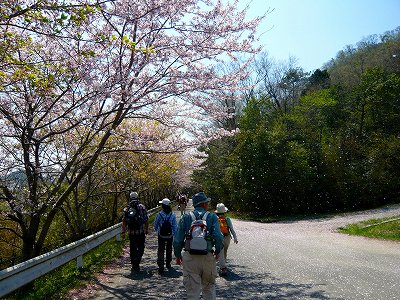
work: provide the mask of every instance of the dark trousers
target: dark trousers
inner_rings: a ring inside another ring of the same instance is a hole
[[[164,266],[164,252],[165,254],[165,261],[167,266],[171,266],[172,256],[172,247],[173,237],[167,238],[165,238],[158,236],[158,242],[157,261],[157,265],[161,268],[165,267]]]
[[[133,267],[138,267],[141,261],[144,252],[145,244],[145,235],[144,233],[140,235],[129,235],[130,243],[130,255],[131,263]]]

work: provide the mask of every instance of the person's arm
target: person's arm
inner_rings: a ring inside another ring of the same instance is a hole
[[[177,227],[176,215],[174,212],[171,217],[171,222],[173,234],[173,236],[175,236],[177,232],[178,226]]]
[[[148,230],[149,226],[148,216],[146,208],[145,208],[143,204],[142,208],[143,206],[143,210],[142,210],[144,217],[144,230],[146,235],[148,234]]]
[[[125,239],[126,225],[126,221],[124,216],[122,222],[121,234],[121,238],[124,239]]]
[[[173,239],[173,242],[174,254],[176,258],[176,261],[178,265],[182,262],[182,257],[181,253],[184,245],[185,233],[185,224],[184,217],[182,217],[179,222],[176,233]]]
[[[220,227],[217,215],[213,214],[212,213],[211,225],[214,229],[212,235],[213,238],[215,242],[215,251],[216,257],[218,257],[223,248],[223,235],[220,230]]]
[[[156,216],[154,223],[154,231],[157,232],[158,232],[159,229],[161,216],[159,212]]]
[[[228,216],[226,219],[230,234],[231,234],[234,240],[234,244],[235,243],[237,244],[238,242],[236,233],[235,233],[231,219]]]

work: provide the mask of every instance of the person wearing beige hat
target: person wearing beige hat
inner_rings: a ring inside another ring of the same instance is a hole
[[[217,214],[220,226],[221,232],[224,236],[223,242],[224,246],[223,250],[220,255],[218,260],[220,269],[220,275],[223,276],[227,275],[227,269],[226,265],[227,251],[229,247],[231,238],[233,237],[234,243],[238,243],[237,237],[235,232],[233,226],[231,219],[224,214],[229,210],[223,203],[218,203],[215,212]]]

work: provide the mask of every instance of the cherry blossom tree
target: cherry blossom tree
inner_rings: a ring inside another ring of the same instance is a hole
[[[0,155],[1,217],[3,221],[16,223],[19,227],[7,226],[3,228],[21,238],[23,259],[28,259],[41,253],[51,224],[64,203],[99,158],[106,152],[135,147],[136,151],[160,151],[161,143],[138,142],[143,136],[127,135],[116,148],[110,141],[111,136],[123,134],[119,129],[125,119],[149,119],[170,128],[175,128],[177,133],[192,132],[196,137],[189,140],[177,134],[174,142],[168,140],[168,152],[181,151],[202,141],[202,133],[197,126],[216,118],[223,118],[225,113],[216,100],[237,89],[238,82],[246,76],[245,69],[258,49],[253,46],[256,41],[256,28],[261,19],[246,20],[246,10],[237,11],[238,1],[156,0],[143,1],[131,0],[99,1],[27,1],[7,0],[0,3],[0,66]],[[248,60],[232,72],[221,74],[215,66],[228,58],[235,60],[242,53],[250,54]]]
[[[57,216],[50,234],[53,238],[51,243],[59,245],[72,238],[75,240],[83,237],[94,230],[100,230],[119,221],[121,214],[122,208],[126,206],[126,200],[130,190],[136,189],[149,207],[158,206],[158,201],[166,196],[175,194],[178,188],[177,173],[181,174],[188,164],[181,152],[177,152],[175,145],[177,137],[174,129],[164,126],[157,121],[144,119],[130,119],[124,121],[110,138],[108,143],[94,165],[76,187],[68,199],[61,208],[62,215]],[[128,147],[121,147],[127,138],[136,137]],[[68,226],[56,226],[61,223]],[[73,173],[68,178],[74,178]]]

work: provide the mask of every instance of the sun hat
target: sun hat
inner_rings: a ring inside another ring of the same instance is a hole
[[[193,205],[195,207],[200,205],[200,204],[209,202],[211,199],[207,197],[205,193],[204,192],[200,192],[191,197],[193,198],[192,199]]]
[[[228,211],[228,208],[222,203],[218,203],[215,211],[217,213],[224,213]]]
[[[164,200],[159,201],[159,203],[165,205],[169,206],[171,201],[167,198],[162,199]]]

